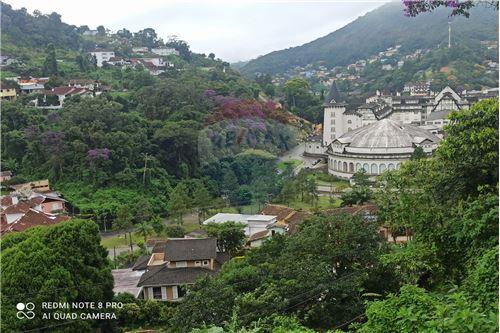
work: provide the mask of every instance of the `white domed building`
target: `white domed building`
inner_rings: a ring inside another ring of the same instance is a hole
[[[398,169],[403,162],[409,160],[416,147],[420,146],[426,154],[431,155],[438,146],[440,138],[424,129],[411,125],[402,123],[386,118],[365,126],[347,132],[334,140],[327,149],[328,161],[328,172],[340,178],[350,179],[355,172],[364,169],[370,177],[374,177],[388,170]]]

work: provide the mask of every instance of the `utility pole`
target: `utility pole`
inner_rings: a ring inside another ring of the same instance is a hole
[[[451,21],[448,21],[448,47],[450,50],[451,46]]]

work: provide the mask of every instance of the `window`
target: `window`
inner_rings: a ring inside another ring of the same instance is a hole
[[[161,287],[154,287],[152,288],[153,292],[153,299],[162,299],[162,292]]]
[[[187,262],[185,261],[177,261],[179,262],[175,262],[175,267],[187,267]]]
[[[209,261],[207,260],[203,260],[203,266],[209,266]]]
[[[348,124],[352,124],[352,120],[348,120],[347,123]]]
[[[195,261],[195,266],[201,266],[201,261]]]

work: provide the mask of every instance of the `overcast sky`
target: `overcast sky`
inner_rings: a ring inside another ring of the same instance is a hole
[[[252,59],[269,52],[306,43],[336,30],[387,1],[374,0],[356,1],[297,1],[275,0],[270,1],[254,0],[141,0],[93,0],[79,1],[57,0],[5,0],[16,9],[26,7],[31,14],[36,8],[45,14],[55,11],[61,15],[64,22],[75,25],[87,25],[91,28],[102,25],[114,31],[124,27],[132,31],[137,31],[151,26],[165,41],[169,35],[176,35],[190,44],[193,51],[207,54],[214,51],[216,56],[231,62]]]

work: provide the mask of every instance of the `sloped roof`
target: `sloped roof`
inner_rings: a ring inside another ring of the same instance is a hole
[[[11,223],[8,223],[2,219],[1,228],[1,234],[3,234],[14,231],[18,232],[23,231],[31,227],[38,226],[43,226],[57,224],[61,222],[69,220],[71,218],[68,216],[54,215],[50,215],[33,209],[29,209],[23,216],[16,221]]]
[[[136,270],[146,270],[148,262],[151,256],[152,255],[143,255],[139,257],[134,264],[131,269],[135,271]]]
[[[216,238],[174,238],[172,239],[168,239],[165,245],[165,261],[175,261],[198,260],[212,258],[216,258]]]
[[[269,235],[269,230],[265,230],[252,234],[248,240],[248,242],[256,241],[257,240],[267,238]]]
[[[343,101],[337,88],[335,81],[331,84],[330,90],[325,99],[325,104],[342,103]]]
[[[282,220],[288,216],[288,215],[294,211],[295,210],[291,208],[283,205],[271,204],[267,204],[263,209],[260,214],[271,215],[275,215],[277,220]]]
[[[127,269],[116,269],[112,270],[112,273],[114,281],[114,285],[113,290],[115,294],[122,293],[130,293],[136,298],[139,292],[140,288],[136,286],[139,281],[141,276],[139,272],[136,272],[129,268]]]
[[[216,274],[216,272],[206,268],[200,267],[172,268],[168,268],[166,264],[161,266],[155,267],[144,273],[141,277],[137,285],[138,287],[149,286],[165,286],[169,285],[192,284],[201,276],[212,275]]]

